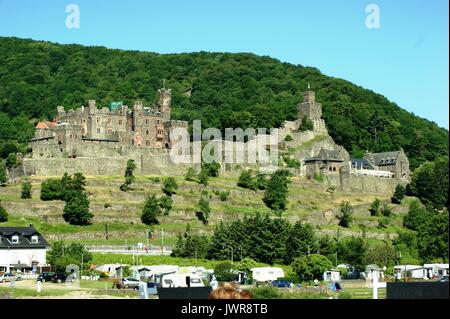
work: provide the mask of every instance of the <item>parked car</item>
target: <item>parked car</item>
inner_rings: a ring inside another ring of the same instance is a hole
[[[37,281],[45,282],[48,281],[52,281],[52,279],[55,275],[55,273],[53,272],[45,272],[43,273],[39,275],[38,274]]]
[[[442,282],[449,282],[449,276],[447,275],[445,275],[441,277],[439,281]]]
[[[22,278],[20,275],[16,274],[9,273],[5,273],[1,275],[0,276],[0,283],[15,281],[19,281],[23,279]]]
[[[127,278],[122,278],[122,284],[124,288],[129,288],[138,289],[140,281],[139,280],[132,277],[125,277]]]
[[[288,288],[292,287],[292,283],[288,282],[290,281],[284,280],[276,280],[272,281],[272,286],[282,288]]]
[[[66,282],[68,275],[64,273],[57,273],[51,278],[53,279],[51,279],[53,283],[59,283]]]

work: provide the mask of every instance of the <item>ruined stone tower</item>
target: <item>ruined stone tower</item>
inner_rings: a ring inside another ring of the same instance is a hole
[[[315,92],[311,90],[308,83],[308,90],[303,93],[303,102],[299,103],[298,105],[297,122],[300,124],[303,118],[305,117],[313,122],[314,127],[314,131],[321,132],[326,132],[325,122],[322,118],[322,107],[321,103],[317,103],[315,99]]]

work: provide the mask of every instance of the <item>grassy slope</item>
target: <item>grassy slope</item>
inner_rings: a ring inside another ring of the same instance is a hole
[[[5,226],[9,225],[24,226],[31,223],[50,240],[60,239],[98,245],[104,244],[113,245],[135,244],[139,242],[146,242],[146,231],[148,227],[140,222],[140,216],[145,196],[153,193],[161,196],[161,183],[156,182],[150,177],[138,177],[133,191],[125,193],[119,190],[119,186],[123,181],[121,176],[107,176],[105,177],[88,177],[87,190],[90,194],[91,202],[91,210],[95,216],[92,225],[81,227],[66,224],[61,216],[64,203],[59,201],[43,202],[39,198],[41,178],[32,178],[33,190],[33,199],[29,200],[20,199],[20,184],[12,185],[0,189],[0,199],[9,213],[9,221],[0,225]],[[177,233],[184,230],[188,222],[194,231],[211,234],[216,224],[221,220],[230,221],[248,214],[254,214],[255,210],[269,212],[262,202],[263,192],[254,192],[236,187],[237,174],[231,174],[212,179],[206,188],[194,182],[187,182],[180,176],[175,177],[180,188],[174,198],[174,208],[170,215],[161,217],[159,226],[155,227],[156,238],[149,242],[153,245],[161,245],[160,229],[164,229],[164,245],[175,245]],[[388,202],[388,196],[366,194],[335,192],[331,194],[314,182],[294,177],[290,186],[289,205],[283,216],[293,222],[303,219],[316,225],[318,231],[334,234],[338,230],[337,220],[333,218],[334,212],[342,201],[348,201],[355,206],[354,223],[350,229],[341,229],[341,235],[361,234],[364,228],[369,238],[384,233],[396,233],[401,228],[402,216],[406,211],[408,199],[402,204],[394,207],[394,215],[389,226],[383,229],[378,228],[378,217],[369,216],[368,207],[375,197]],[[209,225],[205,226],[195,217],[196,205],[204,189],[208,191],[212,212]],[[230,192],[228,199],[222,203],[214,191],[225,190]],[[326,222],[323,217],[322,211],[328,211],[332,218]],[[105,224],[108,224],[109,240],[105,239]]]

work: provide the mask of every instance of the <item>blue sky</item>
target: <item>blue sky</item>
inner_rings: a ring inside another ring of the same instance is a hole
[[[448,0],[317,0],[313,1],[291,0],[124,0],[0,0],[0,36],[12,36],[65,43],[77,43],[85,45],[100,45],[112,48],[140,50],[164,53],[206,51],[250,52],[261,55],[268,55],[286,62],[317,67],[325,74],[345,79],[384,95],[405,109],[435,122],[444,128],[449,128],[449,85]],[[65,23],[67,15],[64,8],[72,3],[80,7],[80,29],[68,29]],[[366,28],[366,6],[372,3],[378,5],[380,12],[380,29]]]

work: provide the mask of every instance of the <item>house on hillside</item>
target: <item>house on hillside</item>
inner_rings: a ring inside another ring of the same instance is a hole
[[[49,245],[45,238],[31,225],[27,227],[0,227],[0,271],[9,272],[41,272],[42,267],[47,266],[46,259],[46,253]]]
[[[387,171],[392,173],[394,178],[403,179],[409,179],[410,173],[409,165],[409,161],[402,148],[398,151],[387,152],[377,153],[366,153],[363,158],[364,160],[368,162],[371,167],[375,170],[382,171]]]

